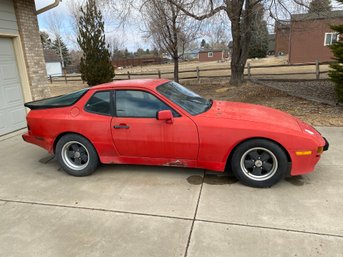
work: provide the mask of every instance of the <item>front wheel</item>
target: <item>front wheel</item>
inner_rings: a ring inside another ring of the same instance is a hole
[[[242,143],[242,144],[237,147],[232,156],[231,165],[232,170],[235,175],[243,184],[254,187],[270,187],[279,181],[287,174],[289,166],[287,156],[283,149],[276,143],[263,139],[254,139]]]
[[[92,174],[98,166],[99,162],[98,156],[96,151],[92,144],[88,140],[81,136],[76,134],[68,134],[59,139],[56,145],[56,149],[55,152],[58,160],[63,169],[69,174],[75,176],[86,176]]]

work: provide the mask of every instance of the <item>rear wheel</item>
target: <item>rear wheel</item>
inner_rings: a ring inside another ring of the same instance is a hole
[[[243,184],[254,187],[270,187],[276,183],[286,175],[288,171],[288,161],[287,156],[283,149],[277,143],[262,139],[254,139],[244,142],[238,146],[233,155],[231,161],[231,167],[234,174]]]
[[[88,140],[81,136],[76,134],[68,134],[59,139],[56,145],[56,155],[59,162],[63,169],[69,174],[75,176],[86,176],[92,174],[98,166],[99,162],[98,156],[94,147]]]

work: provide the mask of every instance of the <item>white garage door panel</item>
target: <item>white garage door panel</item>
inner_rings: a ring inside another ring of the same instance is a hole
[[[0,111],[0,131],[4,130],[5,128],[5,113],[2,111]]]
[[[4,53],[0,53],[4,56],[9,56],[12,54],[10,54],[13,48],[8,42],[8,40],[11,40],[9,39],[5,39],[5,38],[2,40],[0,40],[0,48],[3,52]]]
[[[5,100],[5,103],[8,107],[13,106],[22,105],[23,103],[22,95],[20,85],[19,83],[13,83],[15,84],[10,84],[10,85],[4,88],[3,92]]]
[[[0,69],[2,70],[3,74],[3,78],[5,81],[9,81],[13,80],[19,82],[18,72],[17,67],[15,60],[6,60],[2,59],[1,62]]]
[[[2,135],[24,127],[26,126],[25,115],[26,115],[21,87],[19,74],[16,61],[12,40],[8,38],[0,38],[0,135]]]
[[[2,110],[5,105],[5,97],[4,99],[2,92],[1,94],[2,89],[0,86],[0,110]]]

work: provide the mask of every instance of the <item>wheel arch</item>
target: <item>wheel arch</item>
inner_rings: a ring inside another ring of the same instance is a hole
[[[73,134],[78,135],[84,138],[89,141],[89,142],[94,148],[98,156],[99,158],[99,156],[98,152],[96,148],[89,138],[88,138],[85,136],[79,133],[70,131],[66,131],[66,132],[61,133],[57,136],[56,137],[53,143],[53,147],[52,150],[55,155],[56,146],[58,141],[64,136],[69,134]]]
[[[233,154],[238,147],[245,142],[252,140],[259,139],[261,139],[269,141],[274,143],[278,145],[285,153],[286,154],[288,163],[292,164],[292,160],[290,155],[286,148],[283,145],[276,141],[272,139],[263,137],[250,137],[252,138],[247,138],[239,142],[233,147],[228,156],[226,161],[225,170],[229,170],[230,163],[232,158]]]

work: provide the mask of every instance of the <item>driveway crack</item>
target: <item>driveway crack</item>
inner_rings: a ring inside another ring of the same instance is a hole
[[[192,235],[195,221],[196,221],[196,216],[197,214],[200,201],[203,187],[205,176],[205,170],[203,170],[203,172],[202,181],[200,185],[200,189],[199,193],[195,210],[194,215],[193,217],[191,226],[190,231],[188,238],[186,247],[184,257],[187,257],[188,253],[188,251]]]

